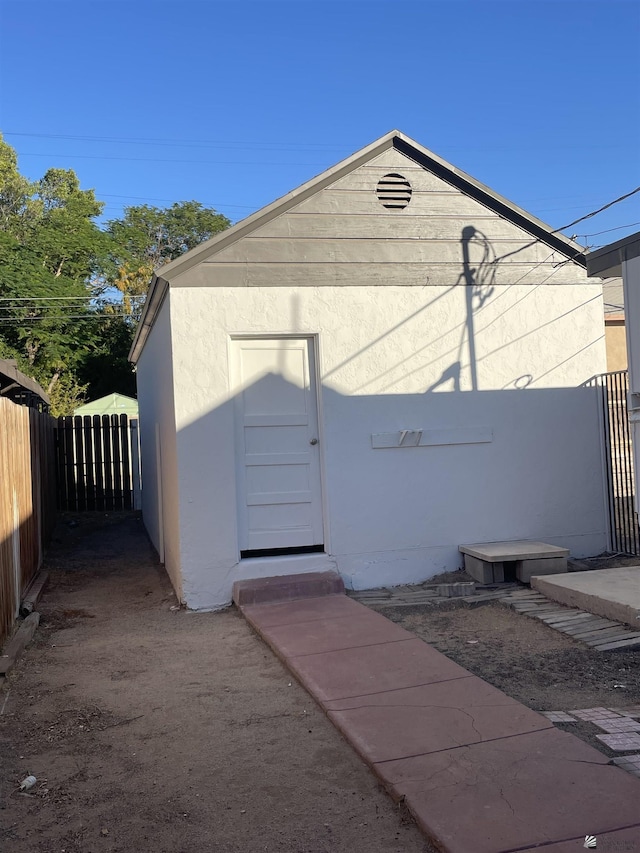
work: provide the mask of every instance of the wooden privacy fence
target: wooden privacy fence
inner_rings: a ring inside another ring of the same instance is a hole
[[[55,521],[56,502],[54,438],[54,419],[47,415],[0,397],[0,645],[7,636],[18,613],[21,598],[42,564],[44,546],[51,535]]]
[[[138,421],[122,415],[69,416],[57,418],[56,434],[57,505],[61,511],[103,511],[140,509],[140,463],[138,429]]]

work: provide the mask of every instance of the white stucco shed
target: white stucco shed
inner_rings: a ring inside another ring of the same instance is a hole
[[[130,356],[137,366],[146,527],[181,599],[193,609],[216,609],[229,603],[235,579],[337,568],[349,588],[417,582],[460,565],[460,543],[529,538],[567,547],[575,557],[596,554],[606,547],[607,533],[596,391],[582,384],[606,368],[601,284],[587,278],[582,248],[395,130],[306,184],[159,270],[154,278]]]

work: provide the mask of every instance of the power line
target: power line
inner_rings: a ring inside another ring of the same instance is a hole
[[[606,204],[598,209],[587,214],[565,225],[553,230],[551,234],[557,233],[567,229],[578,223],[595,216],[615,205],[627,199],[640,191],[640,186],[618,198]]]
[[[175,203],[175,199],[169,198],[141,197],[113,194],[100,193],[101,197],[108,198],[119,198],[131,200],[170,202]],[[222,206],[231,208],[254,209],[254,206],[232,204],[220,202],[215,203],[209,202],[199,202],[204,205],[209,205],[213,207]]]
[[[640,225],[640,222],[636,222],[625,225],[619,226],[590,234],[576,235],[580,237],[587,238],[597,236],[615,231]]]
[[[9,136],[48,139],[60,139],[83,142],[113,143],[118,144],[168,146],[204,148],[243,148],[249,150],[263,150],[269,147],[273,150],[290,151],[307,149],[311,152],[319,151],[344,151],[348,145],[340,146],[323,143],[293,142],[289,140],[258,141],[252,140],[194,140],[184,139],[129,137],[119,137],[34,133],[3,131],[4,136]],[[628,143],[587,145],[581,147],[591,150],[608,150],[633,148],[633,142]],[[455,145],[448,146],[450,150],[461,151],[478,150],[478,146],[464,146]],[[480,147],[480,150],[506,150],[512,146],[507,145],[497,146],[488,144]],[[518,146],[519,150],[540,150],[540,143],[533,146]],[[549,148],[558,149],[557,143],[550,143]],[[568,144],[562,148],[573,147]]]
[[[81,296],[43,297],[34,296],[32,297],[0,297],[0,302],[5,301],[60,301],[65,300],[78,301],[82,300],[93,301],[99,301],[99,298],[92,296]],[[143,294],[139,295],[132,295],[128,297],[131,299],[145,299],[146,295]]]
[[[276,167],[306,167],[321,168],[326,167],[326,163],[305,163],[250,161],[213,161],[209,160],[152,158],[146,157],[141,158],[113,156],[114,155],[104,156],[46,152],[48,153],[20,152],[21,157],[28,156],[54,158],[54,157],[76,159],[111,160],[131,162],[165,163],[184,164],[198,164],[228,166],[232,165],[245,166]]]
[[[112,316],[113,313],[123,313],[122,306],[118,306],[117,310],[112,312],[98,311],[88,311],[83,305],[72,305],[65,311],[61,311],[57,309],[46,310],[47,306],[34,306],[33,313],[39,315],[50,317],[60,317],[75,316],[80,313],[83,316]],[[24,311],[24,306],[17,307],[0,307],[0,317],[4,318],[29,319],[28,308],[26,314]],[[23,313],[18,313],[22,307]]]
[[[310,150],[343,150],[343,146],[328,145],[321,143],[286,143],[282,141],[262,142],[255,142],[224,140],[185,140],[162,138],[120,137],[82,136],[59,134],[31,133],[5,131],[4,136],[15,136],[35,138],[58,139],[91,142],[103,142],[121,144],[168,146],[214,148],[237,147],[245,147],[250,150],[261,149],[271,146],[280,146],[277,150],[292,151],[308,148]]]
[[[135,319],[132,314],[121,312],[115,312],[107,314],[87,314],[48,316],[40,316],[19,318],[17,317],[0,317],[0,324],[5,325],[25,325],[37,321],[56,322],[65,322],[69,320],[105,321],[113,319]]]

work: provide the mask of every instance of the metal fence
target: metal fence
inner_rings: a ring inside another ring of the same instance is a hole
[[[140,457],[137,419],[128,419],[126,414],[117,415],[61,417],[57,420],[56,439],[57,501],[59,509],[65,511],[104,511],[140,509]]]
[[[610,548],[615,551],[640,556],[640,532],[637,515],[635,511],[635,490],[632,441],[627,406],[629,384],[627,371],[617,371],[596,376],[590,383],[600,389],[604,446],[604,457],[608,498],[608,505],[610,536]]]

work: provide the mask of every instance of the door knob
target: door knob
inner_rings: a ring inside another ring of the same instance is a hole
[[[318,439],[316,438],[312,438],[309,443],[312,445],[316,445],[318,443]]]

